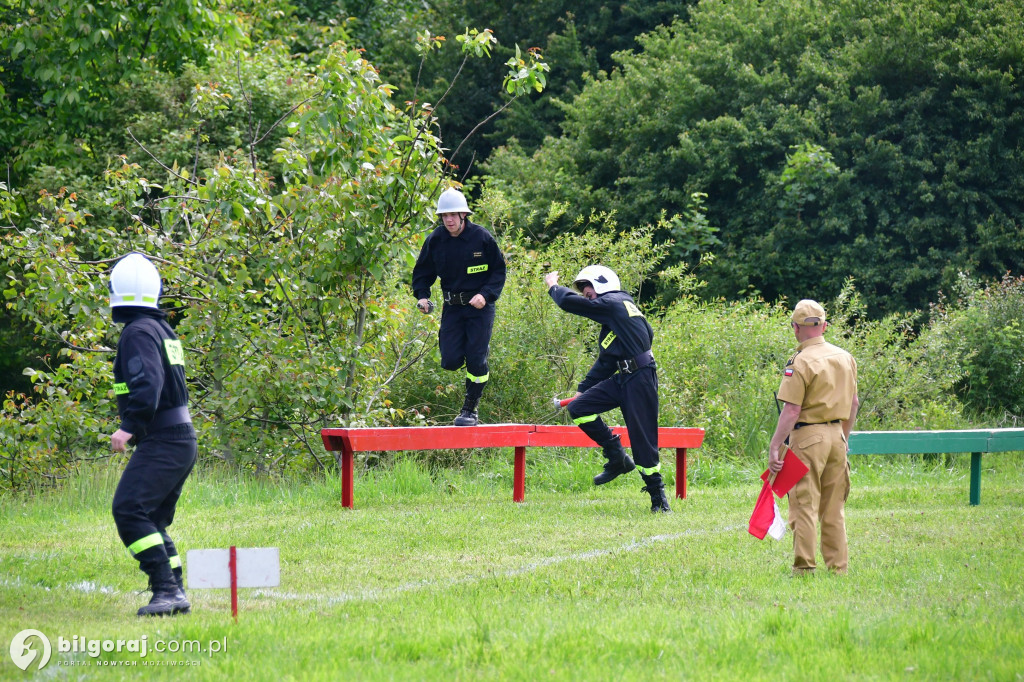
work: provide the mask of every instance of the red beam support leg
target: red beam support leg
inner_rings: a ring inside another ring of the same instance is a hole
[[[230,546],[229,551],[229,567],[230,589],[230,594],[232,614],[233,619],[237,623],[238,606],[237,593],[237,555],[235,546]]]
[[[685,499],[687,494],[687,459],[686,448],[676,448],[676,498],[681,499]]]
[[[354,467],[354,456],[353,451],[350,445],[343,443],[342,450],[342,506],[345,508],[353,508],[353,489]]]
[[[523,502],[525,498],[525,446],[516,446],[514,460],[514,479],[513,502]]]

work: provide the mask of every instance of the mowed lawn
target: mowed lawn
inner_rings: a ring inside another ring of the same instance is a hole
[[[337,480],[274,485],[198,474],[188,483],[172,533],[182,550],[234,546],[280,548],[281,587],[240,590],[238,622],[232,622],[228,590],[188,590],[194,613],[170,619],[138,619],[133,612],[147,600],[144,578],[120,544],[108,511],[117,471],[112,468],[73,482],[58,494],[0,498],[0,679],[128,679],[361,680],[898,679],[1024,679],[1024,466],[1019,453],[986,457],[981,506],[969,507],[966,458],[945,466],[854,457],[853,489],[847,508],[851,566],[847,576],[790,577],[791,539],[757,541],[745,529],[759,489],[756,473],[695,461],[689,499],[673,501],[674,514],[651,516],[638,476],[597,489],[588,483],[598,464],[592,454],[572,454],[530,464],[524,504],[511,502],[511,466],[504,463],[430,475],[412,461],[356,480],[356,509],[342,509]],[[19,630],[40,630],[52,644],[52,658],[44,670],[24,672],[14,665],[7,649]],[[86,651],[86,640],[143,640],[149,653]],[[59,651],[58,642],[77,638],[80,651]]]

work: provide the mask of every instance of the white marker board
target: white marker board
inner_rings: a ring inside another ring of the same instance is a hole
[[[276,546],[269,548],[236,548],[236,587],[274,587],[280,584],[279,550]],[[188,589],[231,588],[231,577],[229,563],[230,549],[188,550],[186,564]]]

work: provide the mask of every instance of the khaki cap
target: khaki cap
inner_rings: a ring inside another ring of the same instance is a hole
[[[792,322],[802,326],[817,326],[826,322],[825,309],[817,302],[810,299],[805,299],[798,302],[794,310],[792,317]]]

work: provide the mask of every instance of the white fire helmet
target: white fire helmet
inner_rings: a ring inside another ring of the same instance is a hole
[[[471,214],[465,197],[462,192],[454,188],[448,188],[439,196],[435,213],[439,215],[449,213],[462,213]]]
[[[152,262],[140,253],[133,252],[120,259],[113,269],[108,283],[111,307],[130,306],[158,308],[158,301],[161,291],[161,282],[159,274]]]
[[[616,274],[611,269],[601,265],[591,265],[582,269],[575,279],[574,284],[575,288],[582,293],[584,285],[589,283],[593,288],[596,294],[600,295],[608,292],[621,290],[620,281]]]

